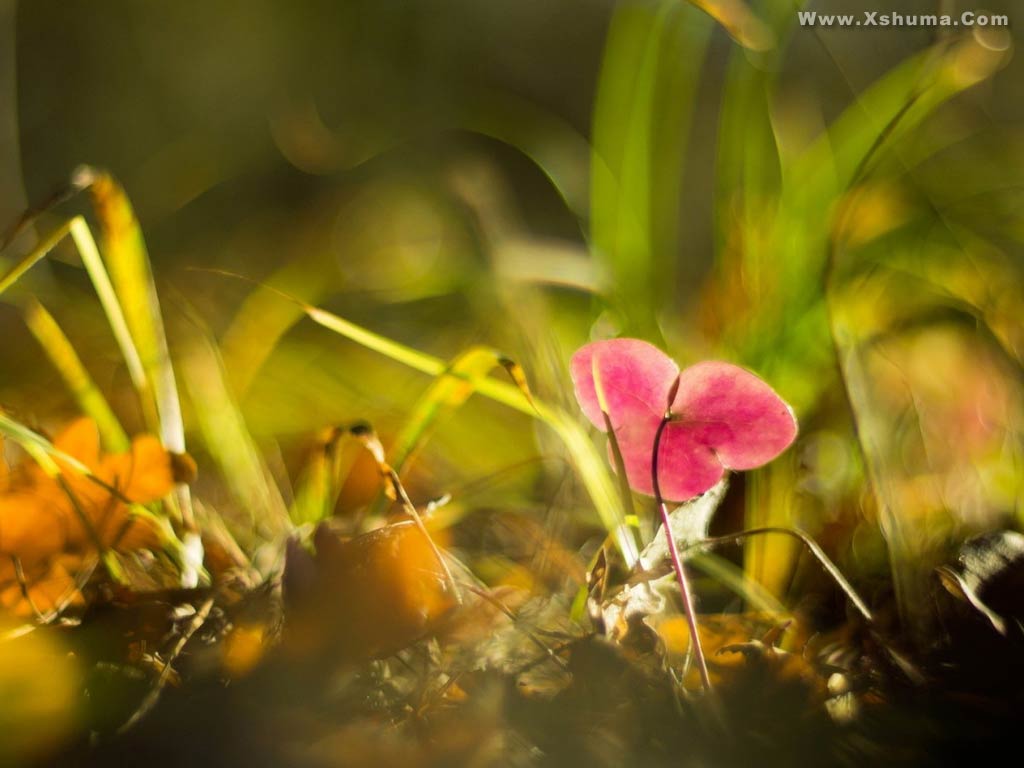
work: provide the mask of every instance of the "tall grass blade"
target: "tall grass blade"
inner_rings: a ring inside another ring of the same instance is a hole
[[[149,379],[145,371],[135,342],[130,332],[121,306],[90,229],[82,217],[76,217],[71,222],[70,232],[98,297],[138,395],[147,424],[156,425],[157,416]]]
[[[681,170],[697,86],[711,21],[696,9],[676,0],[663,0],[655,4],[621,4],[614,13],[606,43],[593,118],[593,137],[591,205],[591,244],[615,289],[612,303],[628,334],[654,339],[660,338],[656,313],[668,298],[678,251],[678,215],[682,178]]]
[[[185,451],[184,429],[179,400],[158,298],[141,229],[123,189],[109,174],[89,168],[80,168],[75,175],[81,185],[87,186],[97,213],[101,234],[101,251],[145,372],[153,387],[159,416],[159,433],[168,450],[181,453]]]
[[[176,454],[186,452],[184,425],[174,372],[167,341],[157,293],[142,232],[132,207],[121,186],[107,173],[84,166],[76,170],[73,183],[81,188],[88,188],[100,224],[103,256],[148,382],[151,383],[158,418],[156,426],[165,447]],[[174,505],[186,532],[185,553],[189,561],[182,575],[183,585],[196,586],[203,559],[201,541],[196,528],[188,485],[178,484],[173,495]]]
[[[811,410],[834,377],[835,358],[829,352],[832,344],[825,303],[826,256],[841,198],[876,167],[942,103],[994,71],[1002,54],[983,54],[971,40],[950,45],[940,44],[903,62],[855,97],[850,106],[817,139],[802,150],[781,153],[771,113],[776,67],[752,63],[748,54],[734,52],[727,80],[720,140],[720,242],[724,245],[717,268],[723,279],[744,287],[734,317],[727,318],[722,341],[730,353],[774,382],[800,414]],[[784,467],[770,467],[761,474],[765,496],[749,495],[747,526],[791,523],[787,507],[773,489],[787,485]],[[772,572],[782,576],[795,561],[795,551],[788,541],[765,541],[746,549],[749,575]],[[979,57],[983,65],[965,72],[964,57]],[[780,40],[793,20],[790,13],[775,29]],[[725,243],[743,245],[726,249]]]

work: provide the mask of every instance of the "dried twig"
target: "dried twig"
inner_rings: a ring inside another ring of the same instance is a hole
[[[202,604],[175,644],[162,668],[154,686],[147,694],[133,714],[118,730],[118,734],[124,733],[132,728],[146,716],[157,703],[162,692],[166,686],[172,672],[172,664],[178,658],[193,635],[201,628],[208,618],[215,600],[211,597]]]

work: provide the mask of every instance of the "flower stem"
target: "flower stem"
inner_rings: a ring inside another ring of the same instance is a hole
[[[700,641],[696,617],[695,606],[682,560],[680,558],[673,534],[668,510],[661,494],[658,473],[658,460],[661,438],[664,430],[671,418],[671,411],[667,411],[659,425],[654,438],[652,465],[652,485],[666,537],[670,559],[678,581],[691,640],[691,645],[705,692],[710,693],[712,688],[704,652]]]

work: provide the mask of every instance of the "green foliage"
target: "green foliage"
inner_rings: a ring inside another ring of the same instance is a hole
[[[609,303],[616,309],[624,333],[657,339],[660,335],[658,309],[670,303],[680,239],[678,216],[683,177],[681,173],[706,44],[712,24],[694,8],[674,0],[664,0],[656,4],[624,3],[618,7],[612,19],[604,54],[593,120],[593,135],[590,234],[595,259],[605,268]]]

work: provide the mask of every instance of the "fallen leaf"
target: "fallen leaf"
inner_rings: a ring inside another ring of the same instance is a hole
[[[88,555],[97,555],[107,550],[123,552],[161,547],[162,534],[155,521],[134,514],[129,503],[148,504],[170,493],[177,479],[175,468],[182,464],[163,448],[156,438],[145,434],[136,438],[126,454],[102,455],[96,423],[89,419],[79,419],[71,424],[55,438],[53,447],[84,465],[94,477],[89,477],[69,462],[55,458],[59,473],[53,476],[36,464],[27,462],[11,470],[0,486],[0,605],[19,616],[31,615],[36,610],[47,612],[76,599],[75,575]]]

